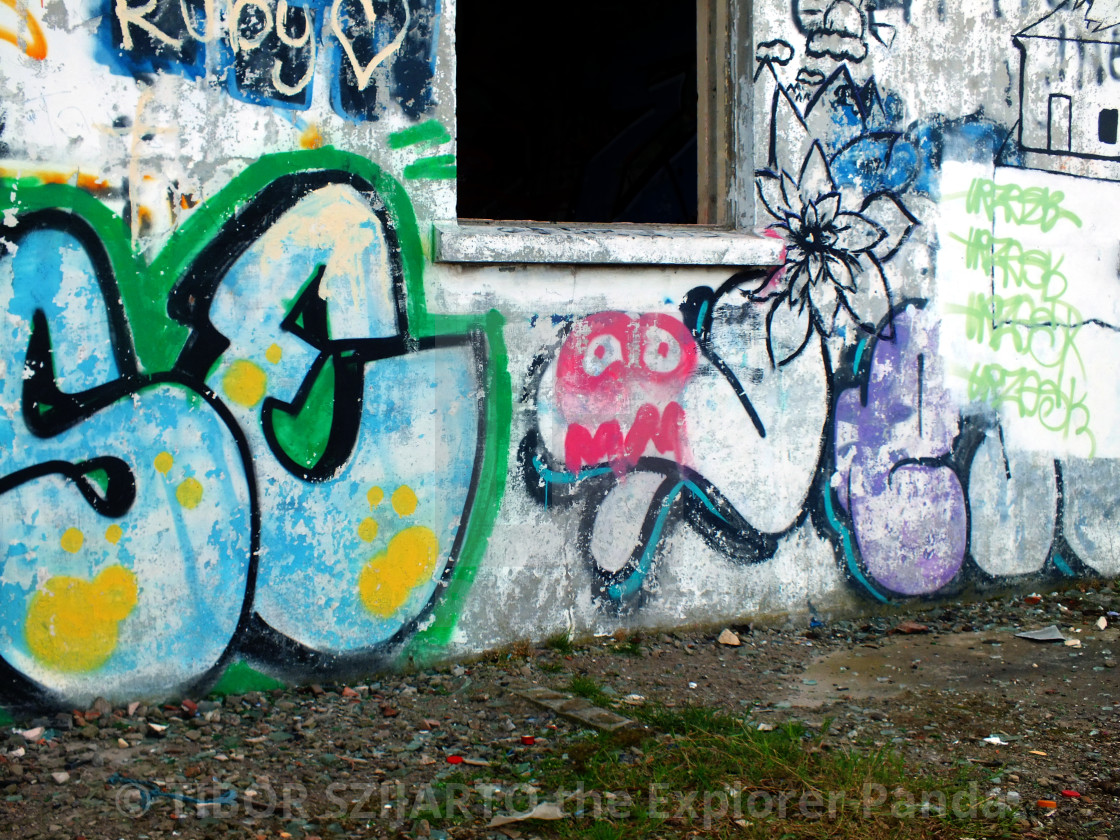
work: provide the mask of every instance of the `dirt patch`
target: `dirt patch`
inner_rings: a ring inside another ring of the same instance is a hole
[[[254,692],[167,706],[100,707],[57,716],[21,719],[0,738],[0,837],[25,840],[205,837],[511,837],[486,828],[484,814],[470,811],[445,827],[410,819],[393,797],[456,782],[467,769],[475,773],[471,790],[485,792],[487,767],[532,768],[546,756],[558,757],[583,726],[517,695],[531,687],[565,690],[576,680],[586,681],[622,716],[633,704],[706,705],[767,727],[795,718],[823,736],[822,748],[896,749],[910,773],[934,780],[969,770],[984,790],[1019,805],[1018,836],[1081,839],[1120,836],[1120,632],[1096,623],[1120,618],[1120,597],[1112,586],[1078,588],[1029,604],[1020,597],[795,629],[735,627],[739,647],[718,643],[720,630],[627,635],[580,644],[518,648],[482,661],[372,679],[362,684]],[[1081,645],[1031,643],[1014,634],[1051,624]],[[926,625],[927,633],[895,633],[908,619]]]
[[[1067,690],[1120,698],[1120,670],[1101,664],[1110,661],[1113,648],[1120,650],[1120,633],[1111,628],[1087,636],[1081,647],[1075,649],[1058,642],[1039,643],[1020,639],[1010,630],[963,633],[917,634],[891,637],[881,643],[869,642],[820,655],[808,664],[788,699],[796,707],[816,708],[853,699],[885,699],[907,692],[986,692],[1016,685],[1032,686],[1060,679]],[[1080,642],[1079,633],[1071,636]]]

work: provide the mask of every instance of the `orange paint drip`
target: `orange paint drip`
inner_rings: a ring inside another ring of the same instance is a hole
[[[15,178],[27,177],[32,178],[43,184],[73,184],[87,192],[96,195],[104,195],[112,191],[112,186],[107,180],[95,175],[77,172],[33,171],[8,167],[0,167],[0,177]]]
[[[92,193],[101,193],[108,192],[111,188],[110,184],[105,180],[97,176],[93,175],[78,173],[76,183],[79,188]]]
[[[324,144],[324,138],[316,125],[310,125],[301,133],[299,142],[301,147],[306,150],[321,148]]]
[[[47,55],[47,43],[43,32],[39,24],[26,8],[23,12],[26,34],[31,39],[21,44],[19,34],[0,26],[0,41],[6,41],[21,49],[27,56],[40,61],[45,59]],[[18,12],[16,0],[0,0],[3,5]]]

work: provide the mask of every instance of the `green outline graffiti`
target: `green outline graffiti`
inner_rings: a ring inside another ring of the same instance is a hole
[[[399,239],[409,333],[415,340],[478,330],[487,336],[489,361],[485,377],[483,450],[471,513],[462,527],[466,529],[458,558],[447,585],[425,624],[405,643],[404,650],[413,659],[433,660],[448,642],[457,624],[461,602],[470,588],[487,547],[505,490],[512,408],[512,389],[503,334],[504,319],[495,309],[483,314],[453,315],[428,313],[423,276],[426,259],[412,203],[402,185],[373,162],[354,154],[330,148],[265,155],[253,163],[212,196],[200,203],[174,232],[149,264],[130,244],[129,228],[123,219],[95,197],[73,186],[38,182],[34,179],[0,179],[0,210],[60,209],[76,214],[92,227],[105,249],[121,295],[128,331],[142,372],[153,375],[171,370],[190,334],[190,329],[172,320],[167,311],[168,294],[217,232],[266,186],[281,176],[329,168],[353,174],[371,183],[380,195]]]

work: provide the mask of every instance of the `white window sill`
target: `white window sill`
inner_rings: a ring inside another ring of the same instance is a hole
[[[780,264],[782,241],[748,232],[697,226],[554,224],[545,223],[461,220],[436,222],[434,226],[434,258],[436,262],[474,264],[580,264],[666,266],[774,266]]]

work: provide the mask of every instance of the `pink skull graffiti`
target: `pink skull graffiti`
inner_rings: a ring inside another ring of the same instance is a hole
[[[568,470],[576,472],[583,466],[608,462],[618,474],[627,471],[645,454],[671,455],[678,463],[688,463],[684,410],[675,399],[696,368],[698,349],[690,330],[677,318],[666,314],[644,314],[635,318],[624,312],[611,311],[592,314],[576,323],[559,351],[557,362],[557,404],[567,427],[565,439],[565,460]]]

